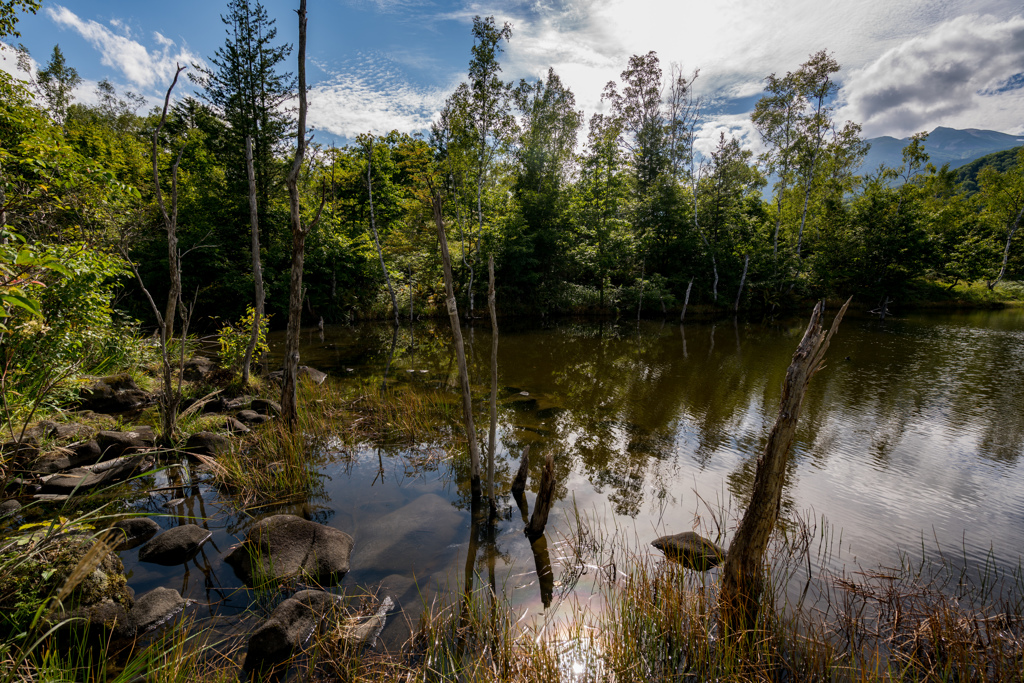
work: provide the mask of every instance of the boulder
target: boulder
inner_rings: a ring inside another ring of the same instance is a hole
[[[257,398],[252,400],[250,405],[250,409],[262,415],[268,415],[276,417],[281,415],[281,406],[276,400]]]
[[[214,457],[231,451],[232,443],[228,437],[218,434],[204,431],[195,433],[190,435],[186,443],[185,450],[191,453],[195,453]]]
[[[186,563],[197,555],[203,543],[211,537],[212,533],[208,530],[193,524],[186,524],[165,531],[143,545],[139,552],[139,560],[166,566],[172,566]]]
[[[245,540],[226,559],[243,581],[252,586],[298,576],[302,576],[322,584],[336,583],[347,573],[354,539],[342,531],[292,515],[274,515],[260,521],[249,530]]]
[[[224,402],[224,411],[234,411],[248,409],[254,397],[247,395],[243,395]]]
[[[252,410],[241,410],[236,416],[238,421],[247,426],[262,424],[271,420],[270,416],[260,414]]]
[[[308,366],[300,365],[298,368],[298,379],[301,380],[304,378],[309,380],[318,385],[325,381],[327,374],[314,368]],[[280,385],[283,383],[283,370],[280,370],[269,373],[269,378]]]
[[[156,461],[150,456],[146,454],[116,459],[87,467],[76,468],[43,478],[42,492],[48,494],[71,495],[114,484],[128,479],[153,467]]]
[[[88,627],[99,627],[122,634],[127,622],[127,612],[133,605],[132,593],[128,587],[123,565],[119,557],[106,546],[98,546],[99,541],[90,534],[78,532],[53,533],[43,526],[27,534],[33,540],[24,546],[23,557],[0,576],[0,631],[28,626],[21,618],[31,618],[32,610],[25,611],[22,606],[40,604],[65,586],[69,577],[74,577],[74,587],[54,609],[44,615],[44,625],[55,625],[66,619],[83,619]]]
[[[201,381],[213,370],[215,366],[212,360],[208,358],[200,356],[195,356],[185,361],[182,367],[182,374],[184,379],[190,381]]]
[[[44,420],[39,423],[39,427],[43,435],[61,442],[78,441],[91,438],[96,430],[86,425],[75,422],[65,423],[59,423],[48,420]]]
[[[115,550],[122,551],[131,549],[149,540],[159,532],[160,527],[153,519],[146,517],[139,517],[120,520],[114,523],[111,528],[120,533],[114,536],[113,541],[117,543]]]
[[[71,468],[72,464],[67,454],[59,452],[45,454],[39,457],[32,466],[31,470],[36,473],[47,474],[51,474]]]
[[[663,552],[668,559],[678,562],[688,569],[695,569],[699,571],[705,571],[721,563],[724,559],[726,551],[711,541],[693,532],[683,532],[678,534],[663,536],[652,541],[651,545]]]
[[[337,596],[323,591],[311,590],[303,590],[284,600],[258,628],[250,636],[246,658],[242,669],[248,671],[258,670],[272,667],[288,659],[294,651],[305,645],[328,613],[338,608],[340,600]]]
[[[88,388],[80,392],[77,403],[80,409],[94,411],[100,413],[121,413],[139,409],[155,402],[155,397],[151,394],[141,390],[127,374],[123,374],[98,379]]]
[[[22,507],[21,503],[16,499],[11,499],[3,501],[0,505],[0,517],[3,517],[12,515]]]
[[[168,621],[183,610],[191,602],[183,597],[176,590],[162,587],[158,587],[137,598],[134,606],[128,613],[128,619],[130,626],[136,635],[140,635],[157,627]]]
[[[114,458],[133,453],[145,448],[152,447],[155,442],[155,434],[152,428],[148,426],[138,426],[129,431],[100,431],[96,438],[98,444],[104,458]]]
[[[228,416],[225,420],[224,427],[228,432],[236,434],[243,434],[250,433],[251,430],[245,425],[235,418]]]
[[[0,445],[0,452],[5,460],[11,461],[18,460],[25,462],[31,462],[37,459],[39,455],[39,447],[31,440],[27,439],[23,441],[10,441]]]
[[[70,452],[68,456],[72,466],[77,467],[95,463],[100,461],[103,455],[103,451],[100,447],[99,442],[95,439],[72,444],[66,449]]]

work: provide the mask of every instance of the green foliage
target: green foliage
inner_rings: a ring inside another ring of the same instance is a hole
[[[218,333],[218,339],[220,351],[220,362],[222,366],[239,372],[252,337],[255,318],[255,311],[251,305],[246,308],[246,313],[235,323],[228,323],[221,327]],[[267,335],[269,328],[269,317],[265,316],[261,319],[252,360],[257,363],[263,355],[269,352],[269,346],[267,342]]]

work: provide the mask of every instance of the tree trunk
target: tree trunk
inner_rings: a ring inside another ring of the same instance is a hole
[[[494,490],[494,473],[496,442],[497,412],[496,404],[497,398],[498,366],[497,360],[498,352],[499,336],[496,313],[494,259],[493,254],[489,256],[488,269],[489,277],[488,304],[491,320],[492,334],[490,405],[490,420],[488,442],[488,455],[487,474],[488,496],[491,512],[496,514],[497,508],[497,503]]]
[[[734,306],[734,312],[738,312],[747,273],[749,262],[749,254],[744,254],[744,267],[742,273],[741,280],[737,294],[736,300]]]
[[[435,195],[432,202],[433,214],[437,230],[443,265],[446,295],[446,303],[454,338],[463,402],[463,410],[464,424],[469,447],[471,463],[471,492],[474,508],[481,497],[480,456],[472,412],[471,393],[466,362],[465,351],[454,292],[450,258],[441,210],[440,197]]]
[[[255,290],[254,294],[255,298],[252,331],[249,343],[244,357],[242,379],[243,386],[247,386],[250,378],[251,363],[259,336],[264,310],[264,290],[261,265],[256,185],[253,160],[252,143],[251,137],[246,137],[245,146],[247,174],[248,178],[253,270]]]
[[[687,309],[692,287],[693,282],[694,278],[691,277],[685,294],[684,303],[681,313],[680,320],[681,324],[685,319],[686,311]]]
[[[524,447],[517,472],[511,486],[511,491],[514,496],[520,495],[525,491],[525,487],[527,482],[529,466],[529,444]]]
[[[1007,266],[1012,240],[1019,227],[1021,220],[1024,215],[1024,205],[1015,217],[1014,222],[1009,230],[1004,250],[1001,268],[996,278],[987,283],[988,289],[993,290],[996,284],[1004,277]]]
[[[165,342],[169,343],[173,337],[174,321],[177,303],[181,295],[181,274],[176,231],[177,209],[177,176],[184,145],[180,149],[176,159],[172,166],[171,196],[171,210],[167,210],[160,185],[158,162],[159,135],[165,123],[169,106],[169,99],[180,74],[186,67],[177,65],[177,70],[167,91],[160,121],[153,134],[152,153],[152,168],[155,194],[167,236],[170,285],[163,320]]]
[[[822,366],[825,352],[849,304],[849,299],[840,310],[826,335],[822,326],[824,302],[819,302],[815,308],[804,336],[794,354],[783,384],[779,412],[762,454],[758,460],[751,499],[727,554],[722,574],[719,601],[722,633],[736,635],[747,633],[755,628],[764,586],[763,561],[769,538],[778,518],[790,447],[794,438],[802,403],[810,380]]]
[[[555,487],[555,480],[553,460],[553,456],[550,452],[545,459],[540,485],[533,513],[529,523],[524,532],[532,542],[543,535],[553,499]]]
[[[386,267],[375,222],[375,216],[372,192],[372,163],[373,141],[371,136],[369,146],[367,177],[367,182],[369,198],[370,217],[370,221],[373,237],[383,274],[385,278],[388,291],[393,305],[394,325],[397,329],[399,325],[399,310],[395,293],[392,284],[389,272]]]
[[[281,404],[283,418],[294,428],[298,420],[297,403],[297,393],[302,295],[302,284],[304,261],[304,243],[309,227],[303,228],[301,221],[298,182],[306,147],[305,128],[307,104],[306,99],[305,65],[306,31],[306,0],[300,0],[299,17],[299,43],[298,58],[299,104],[297,146],[292,166],[286,180],[290,202],[290,223],[293,240],[290,281],[289,310],[286,338]]]

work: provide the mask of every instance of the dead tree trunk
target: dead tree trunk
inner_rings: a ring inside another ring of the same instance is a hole
[[[254,294],[255,300],[251,337],[244,357],[242,379],[243,386],[247,386],[249,382],[251,365],[259,337],[264,311],[264,302],[265,298],[261,266],[256,186],[254,169],[251,137],[247,136],[245,142],[246,166],[248,179],[253,271],[255,290]]]
[[[399,310],[396,297],[389,273],[386,267],[378,234],[375,222],[375,216],[372,191],[372,165],[373,139],[371,135],[369,145],[368,154],[367,182],[369,201],[371,230],[382,270],[385,278],[388,291],[393,305],[394,323],[396,329],[399,325]]]
[[[525,491],[525,487],[527,482],[529,465],[529,444],[524,449],[522,453],[517,473],[511,485],[511,493],[515,496],[520,495]]]
[[[491,319],[492,335],[490,406],[490,419],[488,441],[487,481],[489,505],[493,514],[497,512],[497,503],[494,491],[494,469],[496,444],[497,410],[496,406],[497,400],[498,365],[497,361],[499,337],[496,312],[494,264],[494,258],[493,254],[489,256],[488,267],[489,281],[488,296],[488,305]]]
[[[177,186],[178,170],[185,145],[181,145],[171,170],[171,208],[169,213],[165,204],[160,183],[158,163],[159,135],[166,121],[170,97],[180,74],[187,67],[177,66],[176,72],[167,91],[160,121],[153,134],[152,153],[152,167],[155,195],[167,236],[170,285],[163,321],[163,340],[166,344],[173,338],[174,322],[176,308],[181,295],[181,272],[176,230],[178,207],[178,197]]]
[[[684,322],[692,287],[693,282],[694,278],[691,276],[685,295],[684,302],[681,313],[680,320],[681,323]]]
[[[524,532],[531,541],[540,537],[544,532],[553,499],[555,487],[555,480],[553,456],[550,452],[546,457],[542,473],[540,485],[533,513],[529,523]]]
[[[849,299],[840,310],[826,335],[822,326],[824,302],[820,302],[815,308],[804,336],[794,354],[783,384],[779,412],[762,454],[758,460],[751,499],[727,554],[722,576],[719,600],[720,617],[724,633],[737,635],[749,632],[755,627],[764,587],[763,559],[769,538],[778,518],[790,447],[794,438],[802,403],[810,380],[822,367],[825,352],[849,304]]]
[[[451,263],[441,209],[441,198],[435,195],[432,202],[433,214],[437,230],[443,265],[446,295],[446,303],[455,342],[457,361],[462,392],[464,425],[468,442],[471,461],[471,493],[474,508],[482,495],[480,476],[480,456],[472,412],[471,393],[466,362],[465,351],[454,292]]]
[[[744,254],[744,267],[743,269],[736,300],[734,306],[734,312],[738,312],[746,277],[748,271],[749,259],[749,254]]]
[[[305,60],[307,15],[306,10],[306,0],[301,0],[298,12],[299,25],[298,71],[299,105],[297,146],[292,166],[286,179],[290,202],[290,222],[293,241],[290,281],[289,314],[287,327],[281,404],[283,417],[293,428],[297,422],[297,394],[301,316],[303,292],[302,283],[304,263],[304,246],[306,235],[319,220],[326,198],[321,203],[313,220],[303,228],[301,219],[298,183],[307,143],[306,136],[306,120],[307,106]]]

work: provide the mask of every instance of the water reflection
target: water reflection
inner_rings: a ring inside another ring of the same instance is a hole
[[[615,517],[634,521],[641,536],[690,528],[700,498],[742,508],[752,480],[754,462],[773,420],[782,379],[806,321],[798,318],[761,324],[731,318],[713,323],[677,325],[662,322],[556,321],[539,328],[510,322],[503,325],[497,481],[505,489],[516,465],[514,455],[530,445],[530,481],[537,481],[546,454],[556,452],[557,498],[609,509]],[[1010,563],[1024,540],[1022,505],[1017,492],[1024,435],[1024,311],[1014,310],[963,315],[931,315],[881,321],[848,317],[806,399],[783,504],[789,515],[811,508],[842,529],[858,560],[884,559],[898,546],[919,547],[922,535],[934,536],[941,544],[963,546],[966,556],[982,557],[994,544]],[[302,360],[337,377],[446,388],[457,387],[448,329],[427,323],[396,329],[389,325],[327,328],[323,341],[311,337]],[[484,398],[489,375],[490,330],[469,328],[469,370],[476,394]],[[450,490],[459,506],[469,502],[459,459],[452,464],[456,485]]]

